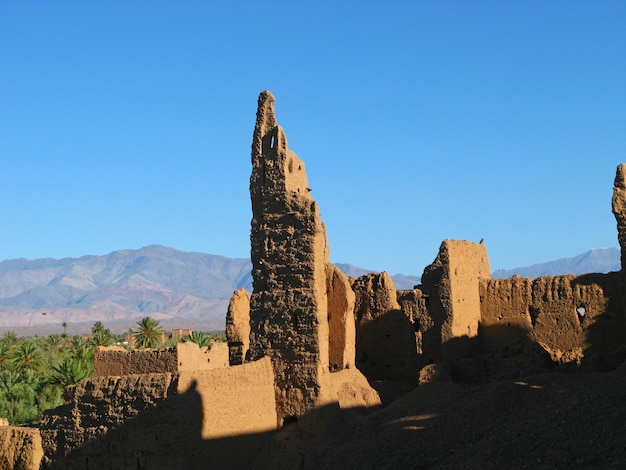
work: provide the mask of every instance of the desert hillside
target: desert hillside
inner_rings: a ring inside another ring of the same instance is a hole
[[[158,320],[166,327],[188,327],[202,331],[223,330],[228,302],[234,291],[240,288],[252,289],[251,264],[249,259],[227,257],[203,253],[185,252],[166,247],[153,245],[136,250],[119,250],[103,256],[85,256],[78,258],[26,260],[20,259],[0,262],[0,330],[14,330],[20,335],[48,334],[61,331],[63,322],[67,323],[69,333],[86,333],[94,322],[101,321],[114,330],[124,331],[147,314]],[[394,282],[401,288],[412,288],[420,279],[416,276],[395,275]],[[340,264],[340,268],[350,275],[357,277],[370,271],[350,264]]]
[[[61,331],[61,325],[66,321],[69,333],[86,333],[95,321],[101,321],[114,330],[124,331],[146,314],[160,320],[165,327],[189,327],[203,331],[222,330],[228,302],[234,290],[242,288],[252,291],[251,263],[248,259],[227,257],[203,253],[184,252],[171,248],[153,245],[136,250],[119,250],[103,256],[85,256],[78,258],[25,260],[21,259],[0,262],[0,331],[13,330],[23,335],[43,335]],[[515,274],[533,278],[544,275],[594,272],[603,273],[619,270],[620,254],[617,248],[590,250],[577,256],[526,267],[496,270],[492,275],[496,278],[506,278]],[[394,274],[392,278],[396,289],[410,289],[421,281],[418,275]],[[357,277],[367,274],[370,270],[345,263],[338,263],[337,267],[349,276]]]
[[[600,373],[556,372],[482,384],[455,383],[448,380],[423,385],[382,409],[363,417],[337,410],[318,410],[318,414],[278,433],[273,439],[273,449],[268,462],[259,463],[259,468],[354,469],[453,469],[470,468],[493,469],[617,469],[626,467],[626,437],[624,433],[624,419],[626,415],[626,365],[613,371]]]

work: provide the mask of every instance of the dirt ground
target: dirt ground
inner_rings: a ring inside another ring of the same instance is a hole
[[[366,415],[334,408],[324,409],[279,432],[274,438],[269,450],[258,462],[258,468],[343,469],[480,469],[626,469],[626,363],[615,370],[601,373],[581,372],[558,372],[481,384],[467,384],[444,381],[423,385],[383,408]]]

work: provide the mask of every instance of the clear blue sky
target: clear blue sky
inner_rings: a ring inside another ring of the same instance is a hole
[[[157,244],[232,257],[249,257],[250,203],[249,199],[250,149],[258,93],[266,88],[275,94],[277,115],[292,148],[306,163],[311,186],[327,228],[332,260],[390,273],[420,274],[435,257],[442,239],[485,240],[493,269],[518,267],[578,254],[592,248],[618,246],[610,202],[616,165],[626,160],[626,1],[345,1],[341,2],[43,1],[0,0],[0,259],[77,257]]]

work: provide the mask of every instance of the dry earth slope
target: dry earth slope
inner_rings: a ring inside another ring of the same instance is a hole
[[[614,371],[598,373],[582,372],[555,372],[522,378],[479,384],[455,383],[447,380],[423,385],[383,409],[361,418],[331,410],[320,410],[318,415],[279,432],[267,457],[258,462],[258,468],[287,468],[294,465],[302,469],[352,469],[356,470],[393,469],[624,469],[626,465],[626,363]]]

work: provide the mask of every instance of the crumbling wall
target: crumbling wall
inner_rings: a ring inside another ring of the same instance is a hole
[[[204,361],[206,361],[205,367],[194,368],[190,367],[183,369],[178,368],[180,372],[185,371],[206,370],[210,370],[220,368],[229,367],[229,351],[228,344],[223,342],[217,342],[213,341],[210,345],[208,349],[200,349],[205,353],[201,356],[194,352],[194,357],[199,358]]]
[[[491,278],[488,257],[484,244],[453,240],[444,240],[433,264],[425,268],[422,278],[422,292],[428,299],[428,310],[435,325],[423,334],[423,347],[426,363],[446,361],[469,355],[478,350],[477,340],[479,323],[481,314],[480,309],[479,280]]]
[[[211,360],[211,351],[206,348],[201,348],[193,342],[176,343],[174,348],[164,349],[128,350],[115,346],[97,348],[94,354],[94,377],[119,376],[133,374],[163,373],[164,372],[175,373],[183,371],[206,370],[224,366],[224,361],[220,360],[219,352],[214,352]]]
[[[38,429],[22,427],[6,426],[0,426],[0,469],[27,470],[39,470],[41,461],[43,457],[43,450],[41,436]]]
[[[171,337],[174,338],[182,338],[186,336],[191,336],[193,332],[192,329],[188,328],[173,328],[171,333]]]
[[[349,278],[335,266],[327,263],[326,270],[328,309],[329,337],[329,363],[332,371],[337,371],[355,366],[355,355],[356,331],[354,311],[355,301],[355,295],[352,289]]]
[[[617,224],[618,240],[621,250],[621,263],[622,271],[623,273],[626,261],[626,164],[621,164],[617,166],[612,199],[612,211],[616,219]]]
[[[167,372],[174,373],[178,371],[178,364],[176,350],[172,348],[168,349],[127,350],[121,347],[113,346],[105,347],[99,346],[94,353],[94,377],[119,376],[131,374],[142,374]]]
[[[352,284],[356,299],[355,304],[355,312],[357,329],[356,338],[356,364],[366,377],[373,379],[417,380],[418,372],[417,352],[414,328],[409,319],[402,311],[397,300],[397,294],[392,280],[386,272],[372,273],[360,277]]]
[[[481,350],[485,352],[501,349],[520,341],[524,341],[531,337],[533,326],[533,322],[530,312],[530,306],[533,298],[532,289],[533,283],[532,279],[515,276],[508,279],[482,279],[480,285],[481,310],[480,333]]]
[[[46,468],[137,469],[205,468],[209,461],[217,466],[230,462],[232,468],[246,468],[244,464],[236,465],[238,460],[253,459],[258,448],[242,445],[228,453],[220,445],[220,438],[237,435],[264,433],[275,429],[277,420],[274,398],[273,372],[269,358],[239,366],[205,371],[184,372],[178,375],[169,373],[134,375],[119,377],[99,377],[81,381],[72,389],[68,403],[58,408],[45,412],[40,424]]]
[[[252,173],[250,183],[253,216],[251,224],[251,248],[253,291],[250,301],[250,345],[248,353],[249,360],[256,360],[266,355],[271,358],[274,369],[279,420],[292,416],[300,416],[325,400],[322,395],[329,370],[329,342],[325,266],[329,262],[325,228],[321,220],[317,204],[310,195],[304,164],[288,147],[284,131],[276,123],[274,112],[274,97],[266,91],[260,94],[252,146]]]
[[[397,291],[397,299],[402,311],[410,321],[413,326],[415,336],[416,350],[420,358],[423,356],[423,334],[435,325],[428,311],[429,299],[420,289],[416,288],[412,290],[401,290]]]
[[[596,368],[602,364],[608,369],[621,361],[623,353],[623,338],[626,333],[620,298],[620,273],[603,274],[567,275],[532,279],[517,277],[501,280],[482,280],[481,285],[482,310],[481,327],[481,347],[486,351],[502,348],[520,341],[535,341],[550,353],[553,362],[560,363],[589,364]]]
[[[229,365],[235,365],[243,364],[249,347],[250,339],[250,297],[246,289],[242,288],[233,293],[229,303],[226,318],[226,334],[229,351]]]

